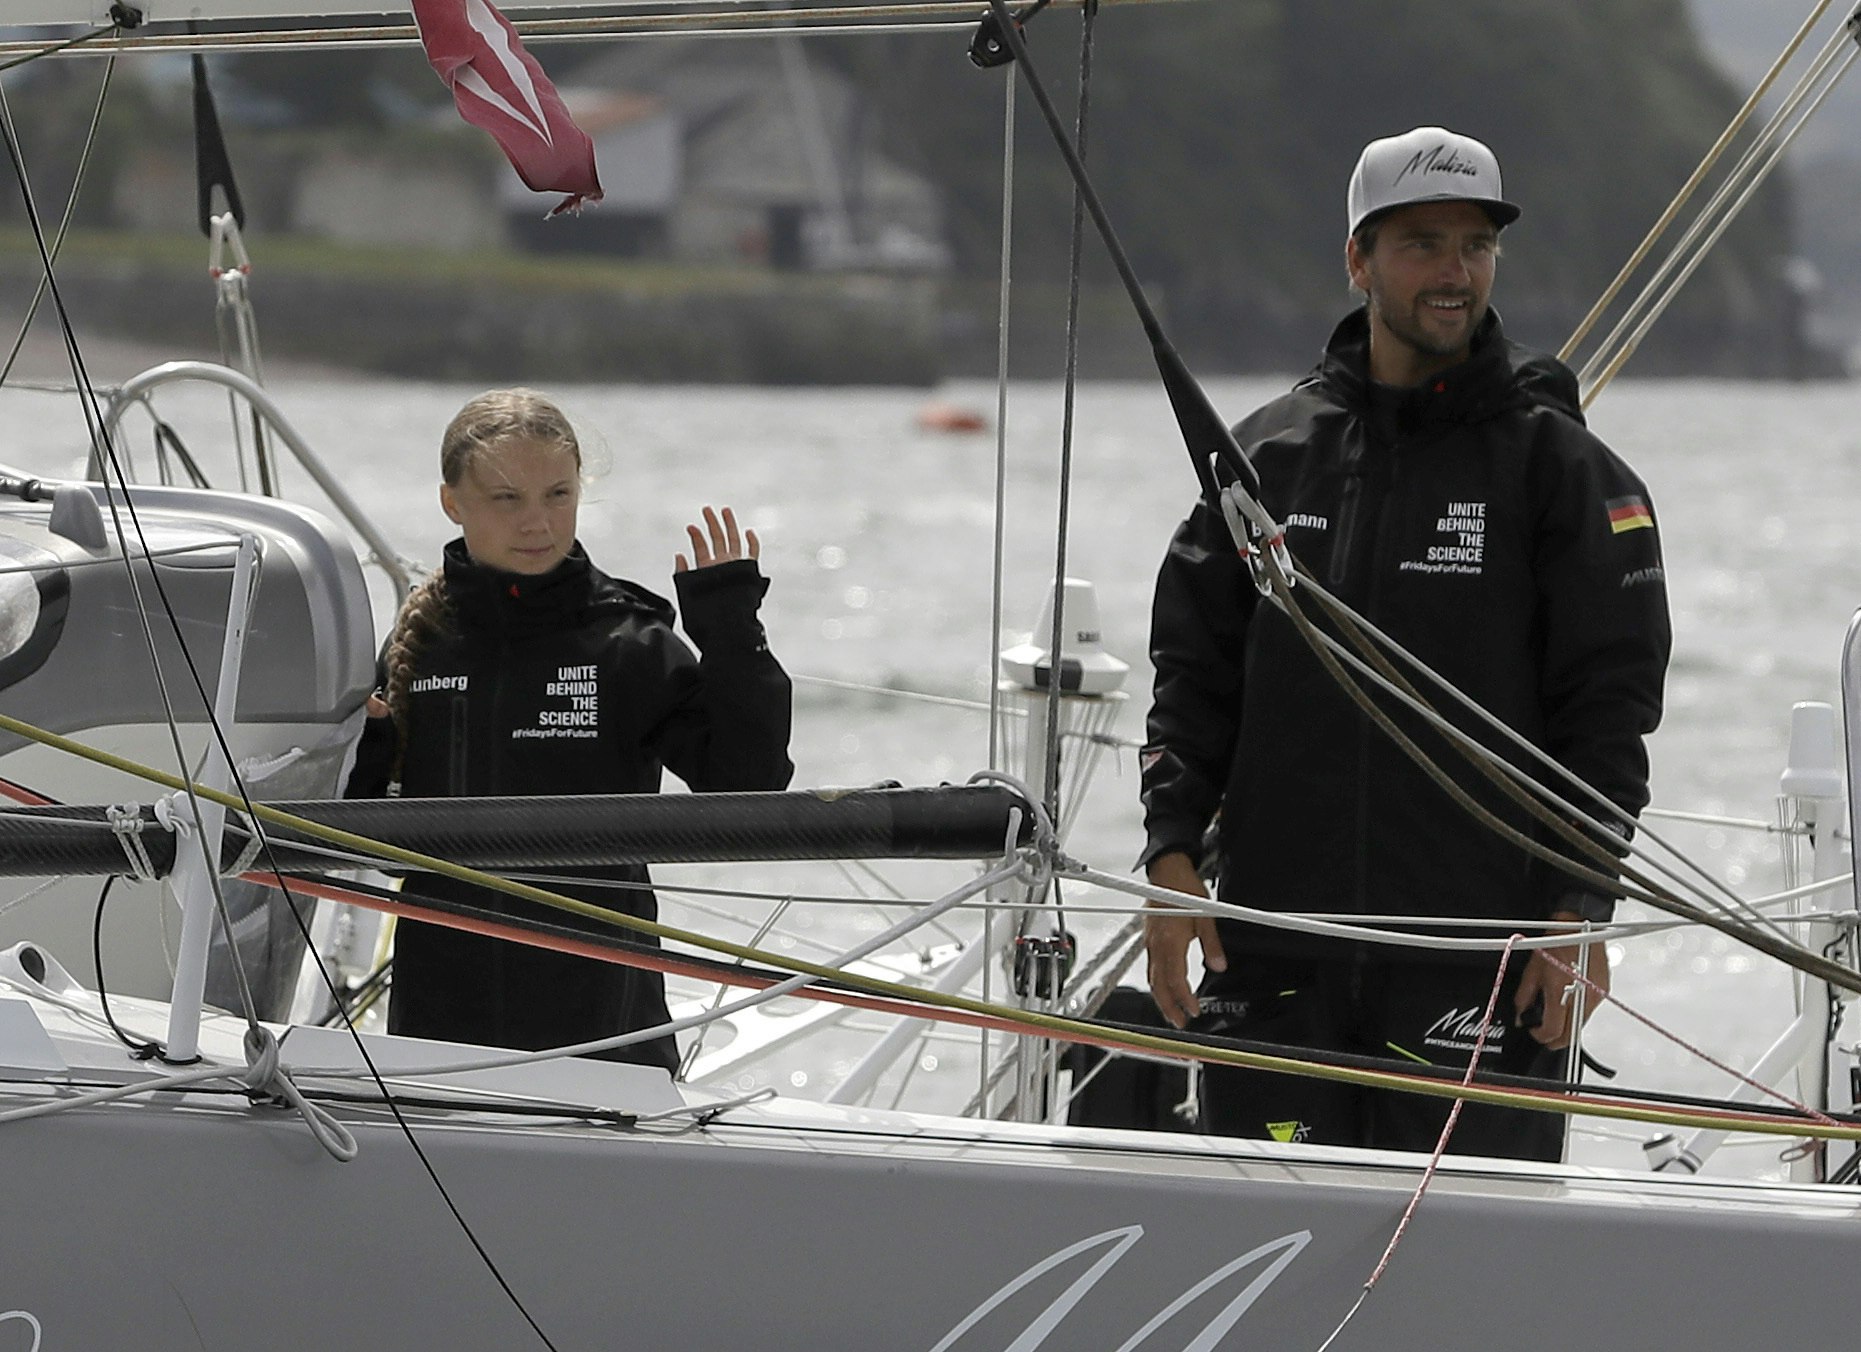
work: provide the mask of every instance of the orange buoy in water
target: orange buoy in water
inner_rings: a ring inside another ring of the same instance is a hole
[[[933,403],[925,404],[918,410],[916,421],[919,428],[928,431],[963,433],[979,432],[987,430],[989,424],[985,416],[973,410],[945,403]]]

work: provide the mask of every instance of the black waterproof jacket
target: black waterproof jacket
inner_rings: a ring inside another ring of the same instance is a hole
[[[1641,480],[1583,425],[1574,378],[1562,364],[1505,340],[1496,314],[1481,326],[1469,360],[1412,391],[1369,382],[1367,321],[1361,309],[1339,325],[1316,372],[1234,428],[1294,556],[1327,587],[1494,714],[1632,815],[1646,805],[1648,766],[1643,737],[1658,725],[1671,635],[1653,508]],[[1283,614],[1261,601],[1217,509],[1203,500],[1175,534],[1157,580],[1151,647],[1157,682],[1142,761],[1149,858],[1176,849],[1193,854],[1218,809],[1222,898],[1262,909],[1540,919],[1588,889],[1479,824],[1348,700]],[[1380,691],[1376,702],[1476,799],[1527,833],[1540,834],[1434,732]],[[1227,939],[1261,951],[1309,951],[1315,942],[1280,930],[1222,924]],[[1453,722],[1473,731],[1472,717],[1457,710]]]
[[[675,575],[687,631],[703,653],[699,661],[673,631],[673,607],[647,590],[594,569],[580,546],[547,576],[529,577],[481,567],[454,540],[443,560],[451,622],[417,659],[400,793],[414,797],[657,792],[667,767],[694,790],[774,790],[789,783],[790,683],[768,647],[756,612],[767,583],[752,560],[724,563]],[[403,922],[397,930],[390,1028],[400,1034],[527,1049],[565,1045],[662,1023],[668,1018],[660,975],[418,922]],[[615,935],[611,927],[444,878],[418,876],[404,884],[409,892],[466,900],[499,911]],[[386,718],[370,721],[360,745],[347,796],[380,796],[387,793],[395,751],[395,731]],[[656,919],[656,899],[645,888],[563,887],[556,889],[611,909]],[[615,1058],[673,1067],[677,1053],[669,1037],[615,1052]],[[580,876],[646,883],[644,867],[579,870]]]

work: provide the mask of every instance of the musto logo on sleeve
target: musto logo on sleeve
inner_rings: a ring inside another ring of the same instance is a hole
[[[542,691],[544,698],[536,715],[534,726],[513,728],[512,738],[596,738],[599,734],[600,708],[600,684],[595,665],[560,666],[554,678],[546,682]]]

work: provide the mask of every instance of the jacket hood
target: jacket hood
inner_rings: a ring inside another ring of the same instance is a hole
[[[630,581],[610,577],[593,566],[579,540],[573,544],[567,557],[547,574],[535,575],[512,573],[481,564],[471,558],[461,537],[445,545],[443,567],[450,602],[463,623],[497,624],[502,627],[521,629],[633,613],[671,625],[675,610],[668,600]]]
[[[1421,421],[1463,423],[1478,421],[1512,409],[1537,406],[1551,409],[1584,423],[1576,377],[1559,359],[1508,340],[1497,310],[1490,310],[1473,337],[1469,358],[1419,386],[1408,394]],[[1372,384],[1369,375],[1369,324],[1367,307],[1359,307],[1336,325],[1321,361],[1303,385],[1321,387],[1345,408],[1360,412],[1368,406]]]

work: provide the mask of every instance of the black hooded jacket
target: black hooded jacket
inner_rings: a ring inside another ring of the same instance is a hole
[[[1294,556],[1325,586],[1503,721],[1632,815],[1648,801],[1645,737],[1658,724],[1671,634],[1658,536],[1645,485],[1583,424],[1574,377],[1562,364],[1505,340],[1496,314],[1488,314],[1467,361],[1411,390],[1374,386],[1369,379],[1367,316],[1360,310],[1340,323],[1316,372],[1234,428]],[[1193,854],[1218,809],[1222,898],[1263,909],[1538,919],[1569,903],[1583,885],[1479,824],[1342,693],[1283,613],[1261,602],[1217,508],[1203,500],[1177,531],[1158,575],[1151,646],[1157,681],[1142,761],[1149,859],[1176,849]],[[1376,702],[1477,800],[1528,834],[1541,835],[1434,732],[1380,691]],[[1314,942],[1281,930],[1223,925],[1227,938],[1258,951],[1308,951]],[[1452,721],[1496,747],[1497,737],[1455,707]]]
[[[753,561],[728,562],[675,575],[687,630],[704,655],[698,660],[673,631],[674,609],[658,595],[594,569],[579,544],[557,569],[535,578],[482,567],[454,540],[444,557],[448,613],[444,631],[419,654],[409,700],[400,793],[412,797],[657,792],[666,768],[695,790],[774,790],[789,783],[790,683],[767,645],[756,611],[767,584]],[[394,1033],[536,1050],[600,1038],[666,1021],[663,979],[657,974],[417,922],[404,922],[397,931],[390,1024]],[[613,934],[613,928],[439,876],[409,879],[406,890]],[[346,795],[379,797],[388,791],[397,739],[389,719],[369,720]],[[656,918],[655,898],[646,888],[561,887],[565,893],[649,919]],[[676,1050],[669,1038],[622,1049],[615,1058],[673,1066]],[[645,884],[644,867],[579,870],[581,876]]]

